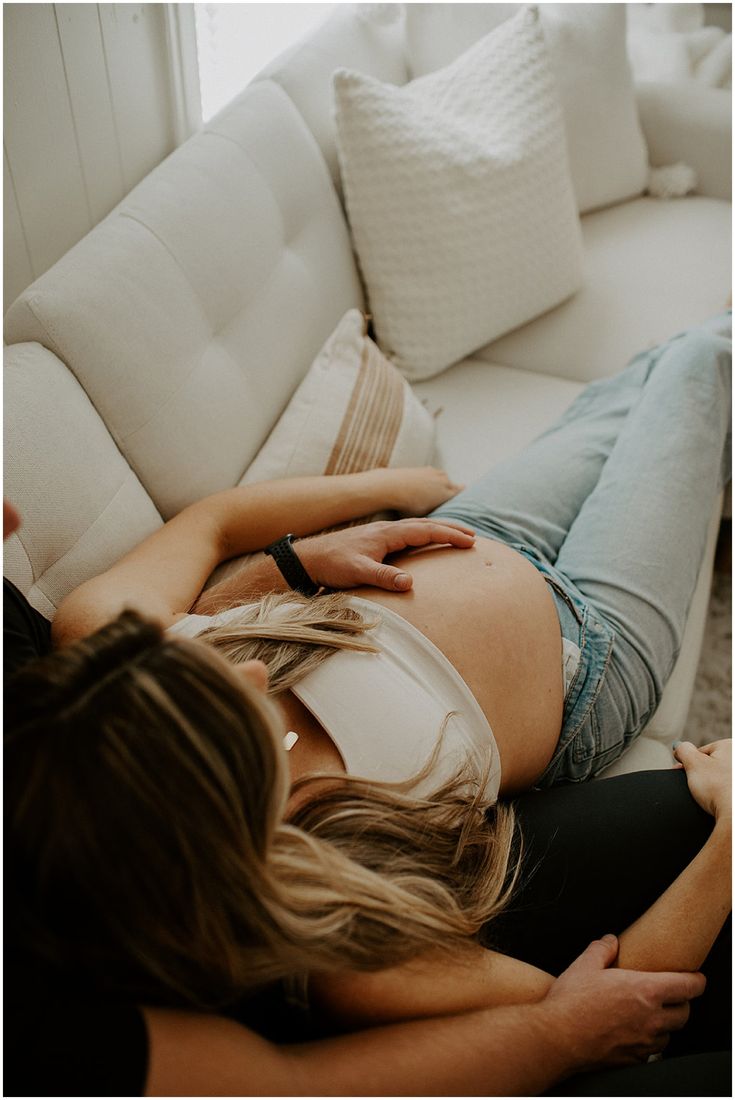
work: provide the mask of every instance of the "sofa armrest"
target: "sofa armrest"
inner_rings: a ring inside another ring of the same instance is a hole
[[[692,81],[685,84],[640,83],[635,88],[640,121],[648,147],[650,164],[654,167],[684,162],[696,171],[698,180],[697,193],[714,198],[731,200],[731,95],[730,90],[711,88]]]

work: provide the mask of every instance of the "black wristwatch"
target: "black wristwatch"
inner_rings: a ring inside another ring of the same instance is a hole
[[[271,556],[290,588],[306,596],[315,596],[321,588],[311,579],[298,556],[293,546],[294,534],[287,534],[265,548],[264,553]]]

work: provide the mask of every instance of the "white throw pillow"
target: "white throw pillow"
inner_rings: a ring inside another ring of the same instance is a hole
[[[354,309],[347,312],[314,361],[310,369],[243,478],[241,484],[286,477],[350,473],[377,467],[422,466],[433,461],[435,442],[435,420],[414,395],[406,382],[367,335],[363,314]]]
[[[634,88],[626,47],[626,13],[624,4],[605,3],[601,4],[541,4],[541,20],[563,107],[572,177],[580,213],[610,205],[641,194],[647,184],[648,152],[639,121]]]
[[[561,99],[570,159],[570,168],[579,210],[583,213],[642,193],[646,185],[647,151],[638,117],[634,88],[626,50],[626,4],[564,4],[544,3],[540,5],[541,22]],[[516,5],[487,3],[471,4],[437,4],[413,3],[405,5],[407,56],[411,77],[419,77],[449,63],[472,43],[509,17]],[[634,9],[653,8],[658,6],[635,4]]]
[[[561,112],[536,9],[523,9],[444,69],[399,88],[344,69],[335,74],[338,149],[350,225],[366,285],[378,343],[410,380],[430,377],[486,343],[559,304],[579,287],[581,278],[581,241],[576,207],[570,181]]]

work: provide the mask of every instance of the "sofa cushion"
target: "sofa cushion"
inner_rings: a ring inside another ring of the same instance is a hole
[[[575,296],[547,314],[480,350],[475,357],[486,361],[581,381],[591,380],[618,372],[637,352],[659,343],[680,331],[722,311],[731,287],[731,204],[719,200],[695,196],[667,201],[644,197],[582,218],[585,253],[584,285]]]
[[[121,454],[88,397],[66,367],[50,351],[33,342],[6,347],[4,357],[4,494],[18,509],[23,525],[5,544],[4,572],[40,612],[51,618],[60,601],[76,586],[109,567],[122,555],[162,525],[160,514]]]
[[[481,361],[471,358],[455,365],[437,377],[413,385],[414,392],[437,417],[437,462],[448,471],[454,481],[467,483],[482,475],[493,466],[523,449],[567,408],[583,387],[580,383]]]
[[[351,473],[383,466],[424,466],[433,459],[435,440],[435,421],[399,373],[366,334],[366,320],[357,309],[347,312],[320,352],[240,484],[286,477]]]
[[[445,68],[399,88],[346,70],[335,73],[338,148],[350,224],[366,285],[378,343],[410,380],[434,375],[499,333],[506,332],[567,298],[579,286],[581,257],[578,221],[568,173],[560,111],[536,10],[522,10]]]
[[[626,50],[626,10],[624,4],[543,4],[539,5],[541,21],[562,104],[572,177],[579,210],[583,212],[640,194],[646,185],[647,153],[637,114],[633,85]],[[408,65],[411,76],[420,76],[450,62],[473,42],[510,16],[516,5],[496,4],[418,4],[406,4],[406,38]]]
[[[166,519],[205,494],[237,484],[328,334],[346,310],[363,304],[346,226],[324,162],[310,134],[284,91],[263,81],[243,94],[148,176],[121,205],[22,295],[5,316],[7,341],[37,340],[52,350],[68,365],[93,402],[125,457]]]

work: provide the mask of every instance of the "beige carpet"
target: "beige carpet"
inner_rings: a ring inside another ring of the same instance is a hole
[[[731,677],[732,655],[732,580],[731,573],[715,571],[702,653],[688,718],[687,726],[695,743],[703,743],[732,736],[732,688]]]

